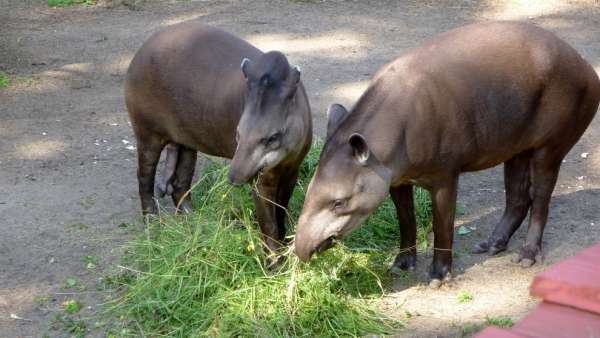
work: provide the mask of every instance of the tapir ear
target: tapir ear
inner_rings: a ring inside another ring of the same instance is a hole
[[[329,139],[337,129],[342,122],[344,121],[348,114],[348,112],[345,107],[339,104],[333,104],[328,108],[327,115],[328,119],[327,128],[327,132],[326,139]]]
[[[360,133],[354,133],[349,137],[348,141],[353,151],[353,155],[356,161],[363,166],[366,165],[370,155],[370,151],[367,144],[365,139]]]
[[[294,95],[298,86],[298,84],[300,80],[301,72],[299,67],[298,66],[294,66],[292,67],[291,67],[284,86],[283,95],[287,98],[288,98]]]
[[[250,63],[250,61],[248,58],[244,58],[241,63],[241,69],[243,74],[246,79],[248,78],[248,67]]]

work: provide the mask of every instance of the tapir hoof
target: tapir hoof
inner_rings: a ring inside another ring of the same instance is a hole
[[[397,255],[397,256],[390,270],[393,273],[401,271],[414,271],[416,266],[416,254],[412,253],[401,253]]]
[[[532,266],[536,263],[536,256],[542,251],[537,247],[532,247],[524,246],[521,250],[519,254],[512,259],[513,263],[520,264],[524,268],[528,268]]]
[[[148,225],[158,218],[156,210],[151,211],[147,211],[145,210],[142,214],[144,224],[147,225]]]
[[[476,244],[472,249],[472,253],[479,254],[483,253],[487,253],[490,255],[495,255],[501,252],[506,250],[507,246],[505,242],[501,240],[498,240],[494,242],[496,243],[490,245],[491,240],[487,240]]]
[[[179,206],[178,210],[184,213],[188,214],[193,212],[193,210],[192,203],[188,200],[184,200]]]
[[[451,273],[449,271],[444,277],[443,279],[437,278],[432,278],[429,284],[429,288],[434,289],[438,289],[444,284],[445,284],[449,283],[452,279]]]
[[[472,250],[472,253],[477,254],[485,253],[488,252],[489,248],[489,246],[487,240],[479,243],[475,244]]]

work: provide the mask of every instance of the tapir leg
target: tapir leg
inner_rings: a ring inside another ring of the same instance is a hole
[[[416,263],[416,240],[417,228],[414,210],[413,189],[413,185],[402,185],[390,188],[390,194],[396,208],[397,216],[399,222],[400,234],[400,252],[397,256],[392,266],[392,270],[396,269],[405,270],[414,270]]]
[[[150,135],[140,137],[140,136],[137,137],[138,167],[138,173],[139,192],[141,203],[142,211],[144,215],[157,213],[157,207],[154,200],[154,186],[156,170],[159,158],[163,148],[166,142],[157,136]]]
[[[534,150],[531,161],[530,170],[531,180],[530,197],[532,201],[529,225],[525,244],[514,261],[527,268],[536,262],[536,256],[541,252],[543,232],[547,221],[550,201],[553,190],[555,186],[562,161],[568,152],[579,139],[594,116],[600,99],[600,88],[595,85],[587,88],[585,92],[579,91],[573,93],[574,88],[557,86],[546,89],[546,95],[541,101],[546,103],[539,109],[553,111],[562,111],[564,117],[564,133],[552,139],[553,143],[547,144],[543,147]],[[598,80],[594,79],[594,83]]]
[[[430,276],[432,280],[432,286],[439,286],[442,280],[450,276],[452,261],[452,252],[454,223],[457,193],[458,176],[448,178],[442,182],[438,182],[431,190],[433,206],[433,221],[434,243],[434,250],[433,261],[430,272]]]
[[[175,175],[172,181],[173,188],[173,192],[172,196],[175,206],[179,206],[179,209],[185,212],[192,212],[191,194],[188,192],[191,187],[192,178],[194,174],[197,156],[197,151],[195,150],[181,145],[179,148],[179,154],[175,171]]]
[[[504,176],[506,195],[506,208],[501,220],[497,225],[488,239],[480,243],[476,244],[473,250],[474,253],[481,253],[488,252],[491,256],[505,250],[510,239],[514,232],[519,228],[527,214],[531,204],[531,199],[529,195],[530,181],[530,168],[531,150],[518,155],[504,163]]]
[[[556,183],[562,158],[555,158],[552,150],[548,149],[541,149],[536,151],[532,160],[531,171],[531,176],[532,180],[531,184],[530,193],[532,201],[531,209],[531,213],[525,245],[521,250],[515,261],[525,267],[529,267],[535,263],[537,254],[541,252],[542,236],[547,220],[551,196]]]
[[[285,240],[285,236],[286,230],[285,221],[288,214],[288,205],[298,178],[298,170],[297,169],[293,170],[290,170],[284,174],[279,178],[279,184],[277,192],[277,201],[276,201],[279,206],[276,207],[276,220],[277,224],[278,232],[281,238],[277,240],[284,242]]]
[[[256,208],[257,220],[261,229],[264,241],[270,250],[277,251],[282,245],[282,241],[285,235],[285,232],[282,233],[277,223],[276,210],[276,206],[272,203],[277,201],[277,195],[279,175],[275,174],[271,170],[260,175],[255,189],[253,189],[253,195]]]

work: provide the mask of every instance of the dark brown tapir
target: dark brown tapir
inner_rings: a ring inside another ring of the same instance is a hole
[[[187,192],[190,188],[196,161],[197,151],[214,156],[232,158],[229,176],[230,182],[235,185],[243,184],[261,173],[254,196],[258,221],[267,244],[272,249],[278,248],[285,235],[285,211],[274,204],[286,207],[296,182],[299,166],[310,147],[312,135],[311,114],[305,90],[300,80],[299,68],[290,66],[285,56],[279,52],[264,53],[235,36],[192,20],[168,27],[152,35],[135,55],[128,69],[125,88],[127,106],[137,142],[139,191],[143,213],[156,213],[157,209],[154,199],[154,186],[157,163],[164,147],[169,143],[166,165],[166,179],[159,186],[171,194],[174,202],[186,210],[191,210],[191,200]]]
[[[458,179],[461,172],[482,170],[504,163],[506,208],[503,216],[488,240],[477,245],[473,251],[493,254],[506,249],[509,239],[530,211],[530,220],[526,241],[516,261],[525,267],[532,265],[541,249],[542,233],[547,220],[550,199],[563,158],[578,140],[595,115],[600,97],[600,82],[594,70],[573,48],[550,32],[529,24],[510,22],[491,22],[469,25],[447,32],[398,58],[381,69],[350,112],[339,105],[330,106],[326,142],[320,158],[320,164],[309,186],[295,237],[295,251],[301,260],[308,261],[314,252],[327,249],[333,242],[354,230],[378,207],[389,193],[396,206],[401,235],[400,253],[395,260],[393,268],[413,269],[416,261],[416,226],[413,205],[413,184],[431,191],[433,210],[434,253],[430,276],[436,286],[451,272],[453,232]]]

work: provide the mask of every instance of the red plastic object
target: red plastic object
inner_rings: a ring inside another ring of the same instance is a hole
[[[600,243],[581,252],[575,256],[567,259],[553,266],[536,276],[531,286],[530,291],[532,295],[541,298],[545,301],[573,307],[584,310],[594,312],[600,315]]]
[[[580,338],[600,337],[600,316],[593,313],[551,303],[542,302],[537,308],[514,326],[512,331],[525,337],[562,338]]]

